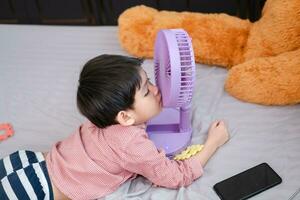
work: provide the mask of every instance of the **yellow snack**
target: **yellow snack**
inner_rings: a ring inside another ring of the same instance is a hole
[[[177,154],[174,158],[174,160],[184,160],[190,158],[192,156],[193,156],[199,152],[203,149],[204,145],[196,144],[198,145],[193,145],[189,146],[183,151],[179,154]]]

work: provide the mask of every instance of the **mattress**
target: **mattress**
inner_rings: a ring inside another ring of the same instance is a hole
[[[54,143],[68,136],[84,119],[77,110],[75,101],[77,84],[79,73],[84,63],[92,57],[102,54],[117,54],[128,55],[120,47],[117,37],[117,27],[45,26],[23,25],[0,25],[0,123],[7,122],[12,124],[15,130],[15,135],[4,141],[0,142],[0,158],[19,149],[29,149],[39,151],[48,151]],[[281,184],[253,197],[257,200],[274,199],[300,199],[300,195],[295,193],[300,187],[300,105],[284,106],[263,106],[239,101],[224,91],[224,83],[227,74],[227,70],[214,66],[209,66],[197,64],[196,88],[193,99],[193,107],[192,119],[193,131],[192,144],[203,143],[207,135],[208,128],[212,121],[219,119],[224,119],[228,125],[231,138],[209,161],[205,167],[203,176],[187,187],[183,187],[177,190],[155,187],[143,177],[139,176],[133,180],[129,180],[116,191],[103,199],[192,199],[215,200],[219,199],[213,189],[215,183],[263,162],[267,162],[283,179]],[[153,59],[147,59],[143,65],[151,80],[153,80]]]

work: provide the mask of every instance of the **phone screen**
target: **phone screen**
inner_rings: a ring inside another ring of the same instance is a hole
[[[222,181],[214,185],[214,189],[219,196],[223,200],[241,200],[246,199],[267,189],[281,183],[283,181],[278,174],[266,163],[263,163],[240,173]]]

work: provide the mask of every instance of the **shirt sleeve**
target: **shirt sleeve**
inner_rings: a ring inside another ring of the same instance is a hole
[[[124,165],[123,167],[127,170],[145,177],[155,184],[159,186],[176,189],[182,186],[187,186],[191,184],[194,180],[200,177],[203,173],[203,169],[199,161],[192,157],[189,159],[183,161],[179,161],[171,160],[167,158],[163,150],[158,150],[152,141],[147,137],[147,133],[143,130],[140,130],[145,132],[143,133],[137,133],[128,144],[124,150],[124,155],[122,155],[122,162]]]

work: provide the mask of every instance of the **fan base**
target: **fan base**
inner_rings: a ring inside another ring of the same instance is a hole
[[[179,124],[180,120],[180,113],[179,109],[169,108],[164,108],[162,112],[156,117],[151,120],[147,125],[147,132],[149,137],[154,143],[158,149],[164,149],[168,157],[171,157],[185,149],[189,145],[191,140],[192,130],[184,131],[180,130]]]

